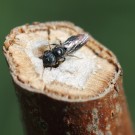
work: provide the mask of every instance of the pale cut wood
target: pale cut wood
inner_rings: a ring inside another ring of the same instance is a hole
[[[67,22],[49,22],[47,23],[34,23],[31,25],[23,25],[12,30],[10,34],[6,37],[5,46],[3,47],[4,53],[8,62],[15,86],[19,101],[21,106],[26,129],[27,135],[55,135],[53,134],[62,135],[133,135],[130,119],[122,86],[122,73],[121,68],[114,54],[98,42],[90,35],[90,38],[86,45],[76,52],[74,55],[82,59],[78,59],[71,57],[66,57],[66,60],[56,68],[44,68],[42,60],[38,57],[42,56],[44,51],[49,49],[47,44],[63,42],[71,36],[82,33],[86,33],[85,31],[71,23]]]

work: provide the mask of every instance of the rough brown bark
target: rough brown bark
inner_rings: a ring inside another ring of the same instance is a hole
[[[122,86],[122,82],[121,77],[120,77],[117,82],[112,89],[113,90],[102,98],[96,100],[84,102],[65,102],[56,100],[41,94],[30,92],[23,89],[19,86],[15,84],[16,91],[17,93],[23,114],[24,123],[28,135],[133,135],[130,118],[128,113],[127,106]]]
[[[115,72],[109,81],[106,77],[107,81],[102,85],[101,89],[101,93],[95,93],[95,97],[88,97],[85,95],[82,99],[78,100],[74,95],[68,95],[68,100],[62,100],[57,93],[51,93],[56,94],[57,98],[47,94],[51,91],[47,86],[44,93],[40,92],[36,92],[35,90],[31,91],[29,87],[25,83],[25,87],[21,84],[24,82],[20,82],[12,75],[18,99],[21,107],[24,124],[26,131],[26,135],[133,135],[133,132],[129,114],[128,112],[126,100],[124,94],[122,82],[122,75],[121,68],[117,60],[113,54],[107,49],[101,45],[94,39],[92,38],[90,42],[87,47],[96,55],[101,58],[104,59],[115,67]],[[9,59],[7,53],[7,48],[9,47],[9,43],[6,42],[4,50],[8,63]],[[65,22],[64,24],[58,23],[57,25],[60,27],[69,27]],[[70,30],[71,29],[75,29],[74,26],[70,26]],[[64,90],[65,84],[60,88]],[[90,87],[87,87],[87,91],[91,89]],[[115,78],[115,74],[118,76]],[[105,88],[107,92],[105,94]],[[95,84],[95,89],[97,87]],[[9,64],[11,67],[10,63]],[[98,80],[98,75],[97,78]]]

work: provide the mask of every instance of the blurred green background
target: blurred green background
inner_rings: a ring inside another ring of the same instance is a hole
[[[62,20],[66,20],[71,21],[80,26],[90,33],[99,41],[105,45],[115,53],[119,60],[123,68],[124,72],[124,86],[126,95],[134,126],[135,128],[135,100],[134,96],[135,92],[135,85],[134,81],[135,69],[135,60],[134,62],[135,54],[135,0],[73,0],[21,0],[23,1],[15,0],[0,0],[0,42],[1,46],[0,55],[0,135],[23,135],[23,131],[22,124],[20,118],[19,111],[19,107],[12,83],[8,68],[5,61],[4,57],[2,53],[2,46],[6,36],[10,31],[13,27],[27,23],[30,23],[34,21],[41,21],[39,22]]]

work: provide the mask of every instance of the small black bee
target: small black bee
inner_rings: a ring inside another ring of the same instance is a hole
[[[84,45],[85,45],[89,38],[88,34],[77,34],[79,35],[72,36],[67,39],[64,43],[58,44],[52,44],[50,45],[55,45],[55,47],[51,50],[46,50],[43,55],[42,57],[43,61],[44,68],[45,67],[56,67],[60,64],[58,63],[65,61],[65,57],[71,54],[79,49]]]

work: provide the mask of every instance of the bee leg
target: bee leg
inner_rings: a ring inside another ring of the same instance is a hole
[[[60,62],[64,62],[66,58],[64,57],[63,57],[58,61]]]
[[[58,44],[52,43],[54,44],[49,44],[52,45],[59,46],[59,44]]]
[[[83,59],[79,57],[74,55],[69,54],[66,56],[75,57],[73,58]]]
[[[38,57],[41,59],[43,59],[43,56]]]
[[[65,57],[61,57],[61,60],[60,58],[56,64],[56,67],[58,67],[61,63],[65,61],[66,58]]]
[[[50,44],[50,47],[52,45],[56,47],[61,46],[58,44]],[[49,49],[52,50],[52,49],[53,48]]]
[[[52,50],[51,45],[50,43],[49,45],[49,49]]]
[[[58,40],[59,44],[55,44],[55,43],[49,45],[55,45],[57,47],[62,45],[62,43],[60,39],[56,38]]]
[[[51,71],[53,67],[51,64],[50,71]]]
[[[60,62],[58,61],[56,62],[54,67],[57,68],[59,66]]]
[[[59,42],[59,45],[62,45],[62,43],[60,39],[56,38]]]
[[[49,49],[52,50],[52,49],[51,45],[55,46],[56,47],[60,46],[59,45],[59,44],[49,44]]]

